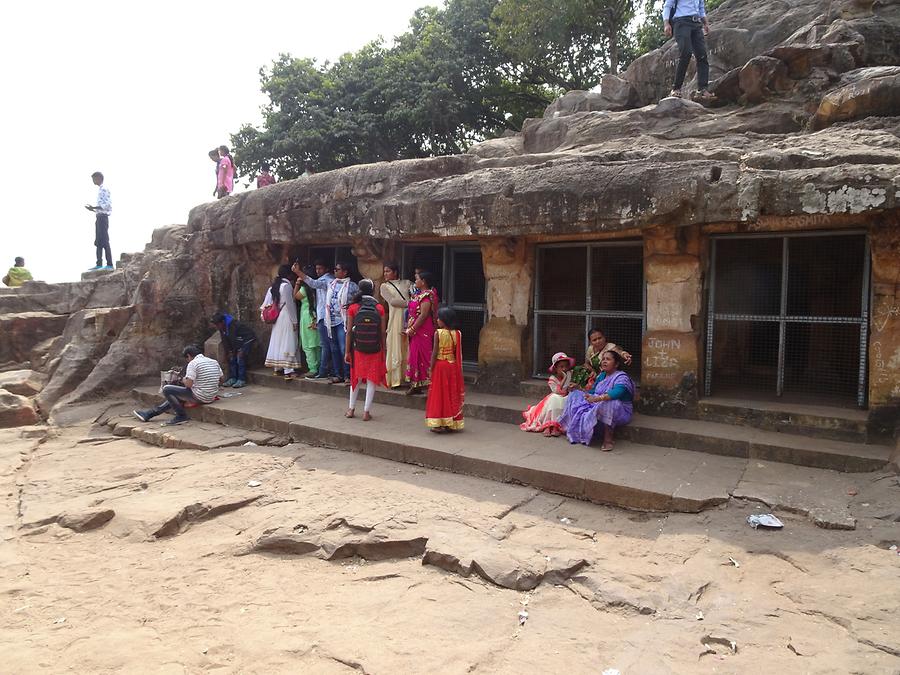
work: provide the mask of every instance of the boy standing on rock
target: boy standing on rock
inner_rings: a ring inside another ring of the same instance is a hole
[[[92,181],[99,188],[96,206],[86,205],[86,209],[96,214],[95,229],[96,266],[90,270],[114,270],[109,239],[109,216],[111,212],[111,196],[108,188],[104,186],[104,176],[100,171],[92,173]],[[102,256],[105,251],[107,265],[102,267]]]
[[[679,58],[676,69],[674,84],[670,96],[681,97],[681,91],[692,54],[696,60],[698,87],[697,96],[701,101],[713,97],[707,90],[709,77],[709,66],[704,36],[709,33],[709,23],[706,13],[704,0],[665,0],[663,8],[664,31],[667,38],[674,35],[679,51]]]

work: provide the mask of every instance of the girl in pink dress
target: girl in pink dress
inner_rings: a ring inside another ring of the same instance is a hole
[[[566,406],[566,398],[574,386],[571,382],[571,369],[574,365],[574,359],[569,357],[564,352],[559,352],[553,355],[549,370],[550,376],[547,382],[551,393],[535,405],[530,407],[522,413],[525,421],[519,426],[523,431],[534,432],[542,432],[547,437],[557,437],[562,435],[562,429],[557,421]]]
[[[233,192],[235,171],[234,162],[227,146],[223,145],[218,148],[220,159],[217,168],[217,197],[222,198],[229,195]]]

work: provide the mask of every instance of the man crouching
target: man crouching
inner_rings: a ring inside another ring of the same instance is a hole
[[[215,400],[223,375],[220,365],[216,360],[204,356],[201,349],[195,345],[188,345],[183,349],[182,354],[188,362],[182,386],[169,384],[163,387],[162,394],[166,400],[156,407],[145,410],[134,410],[133,414],[144,423],[171,408],[174,418],[166,422],[165,426],[177,425],[189,420],[181,403],[188,402],[207,404]]]

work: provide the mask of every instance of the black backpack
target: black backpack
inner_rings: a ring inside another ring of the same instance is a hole
[[[364,297],[360,304],[360,308],[353,319],[352,332],[352,341],[354,350],[367,354],[375,354],[380,352],[382,348],[381,339],[381,316],[377,309],[377,302],[372,297]]]

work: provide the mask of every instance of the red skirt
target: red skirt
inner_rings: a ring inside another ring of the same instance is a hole
[[[464,426],[463,416],[464,386],[461,367],[459,363],[453,363],[443,360],[437,360],[431,374],[431,381],[426,404],[426,425],[430,428],[446,427],[456,430],[461,430]]]
[[[356,388],[359,381],[372,380],[378,385],[386,387],[386,364],[384,351],[383,350],[378,353],[371,354],[354,351],[351,358],[350,379],[351,387]]]

